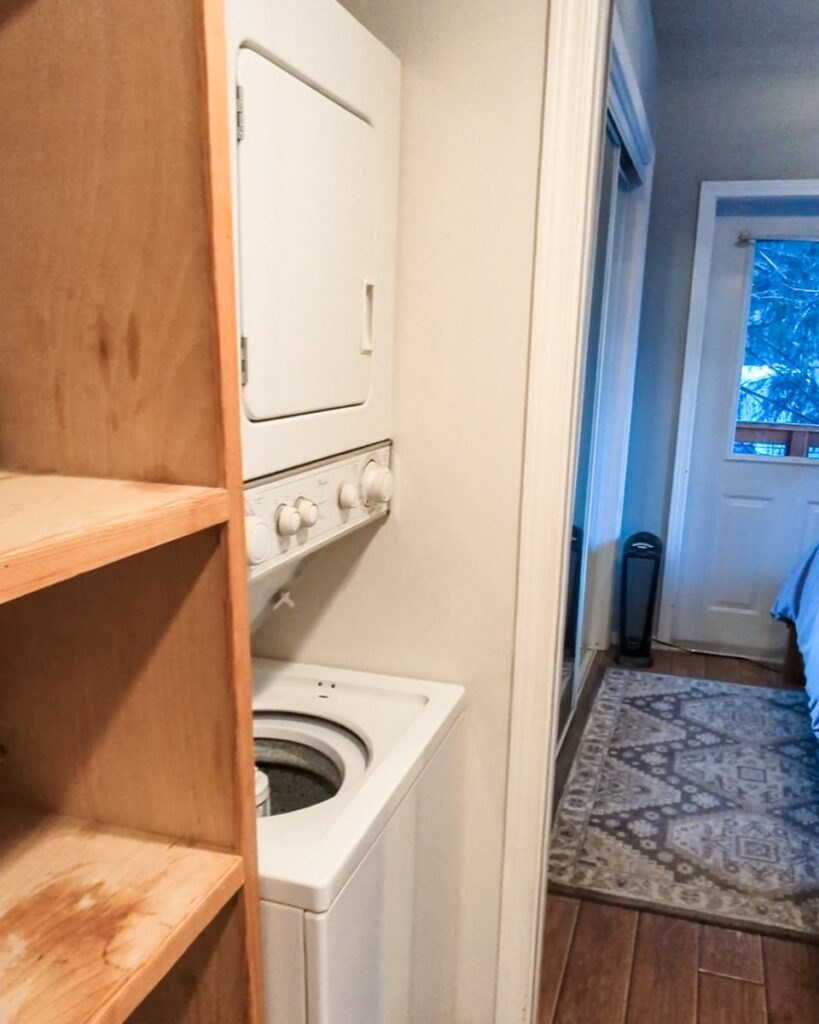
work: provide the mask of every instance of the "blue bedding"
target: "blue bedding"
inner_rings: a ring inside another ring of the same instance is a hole
[[[814,732],[819,739],[819,545],[816,545],[801,561],[789,575],[770,612],[776,620],[790,620],[796,626],[798,646],[805,665],[806,688],[811,724]]]

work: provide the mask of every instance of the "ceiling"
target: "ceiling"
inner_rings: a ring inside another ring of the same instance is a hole
[[[707,44],[728,49],[746,47],[753,52],[755,48],[809,44],[819,46],[819,0],[650,0],[659,48]]]

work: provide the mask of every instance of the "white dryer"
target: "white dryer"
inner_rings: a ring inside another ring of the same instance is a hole
[[[459,686],[258,659],[254,663],[254,733],[257,767],[268,775],[275,815],[258,818],[259,863],[267,1024],[451,1024],[454,1011],[457,945],[459,833],[459,724],[464,692]]]
[[[334,0],[227,0],[227,28],[233,145],[234,219],[242,399],[243,476],[247,482],[392,437],[392,379],[400,105],[400,62]]]

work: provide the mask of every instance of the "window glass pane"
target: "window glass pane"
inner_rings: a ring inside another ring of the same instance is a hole
[[[799,240],[761,240],[756,242],[745,350],[740,382],[737,420],[741,423],[757,423],[819,425],[819,242]]]
[[[734,454],[745,455],[750,455],[770,457],[785,457],[789,454],[787,443],[760,442],[746,441],[735,441],[733,447]],[[819,449],[814,449],[818,455],[810,457],[819,457]]]

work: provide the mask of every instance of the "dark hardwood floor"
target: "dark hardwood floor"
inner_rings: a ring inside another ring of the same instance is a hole
[[[819,1024],[819,946],[696,923],[682,918],[633,910],[594,901],[550,894],[547,903],[539,1024]],[[753,685],[783,686],[777,672],[745,661],[657,649],[652,671]],[[556,779],[563,786],[582,733],[584,707],[579,722],[571,727],[558,759]],[[590,685],[595,693],[609,659],[604,657]]]

